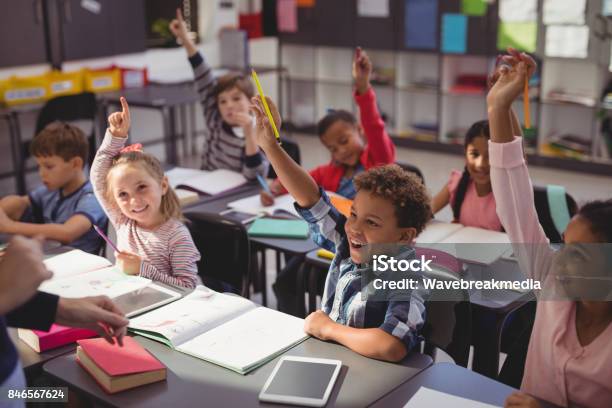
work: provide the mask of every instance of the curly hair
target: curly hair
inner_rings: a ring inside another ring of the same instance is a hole
[[[83,160],[83,165],[86,164],[89,152],[89,144],[87,138],[81,129],[65,122],[56,121],[49,124],[34,137],[30,145],[30,154],[35,157],[39,157],[60,156],[65,162],[75,157],[79,157]]]
[[[164,171],[158,159],[152,155],[141,151],[131,151],[121,153],[114,157],[112,163],[111,167],[107,175],[107,186],[111,186],[109,182],[112,169],[122,164],[135,165],[139,165],[153,177],[157,182],[161,183],[164,177]],[[179,199],[172,187],[169,186],[167,192],[162,196],[160,209],[165,221],[173,218],[182,221],[183,217]],[[107,188],[106,192],[106,198],[110,203],[115,202],[111,188]]]
[[[398,228],[415,228],[418,234],[423,230],[426,224],[432,218],[430,197],[421,179],[416,175],[403,169],[395,164],[371,168],[367,171],[357,175],[353,180],[357,191],[364,190],[390,201],[394,205]]]

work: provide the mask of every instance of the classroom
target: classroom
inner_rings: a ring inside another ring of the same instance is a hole
[[[2,0],[0,61],[0,408],[35,406],[100,407],[390,407],[612,408],[612,0]]]

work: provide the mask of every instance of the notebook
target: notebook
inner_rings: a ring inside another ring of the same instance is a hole
[[[135,340],[130,337],[124,337],[122,347],[108,343],[105,339],[100,338],[83,340],[78,341],[76,360],[98,383],[107,393],[115,393],[143,385],[165,380],[167,374],[165,366],[154,357]]]
[[[181,207],[183,207],[198,201],[199,197],[198,193],[193,191],[181,189],[176,189],[175,192],[179,200]]]
[[[295,201],[291,195],[287,194],[276,197],[273,206],[264,206],[261,202],[260,194],[255,195],[244,198],[228,203],[228,208],[230,208],[244,213],[253,214],[262,214],[273,215],[282,212],[293,215],[297,217],[299,216],[294,206]]]
[[[467,227],[457,223],[448,223],[433,221],[428,224],[423,232],[417,237],[416,242],[418,246],[431,246],[427,244],[436,244],[431,247],[450,253],[459,259],[468,262],[485,265],[489,265],[496,261],[511,249],[511,244],[507,234],[501,232],[472,227]],[[492,244],[485,246],[477,244]]]
[[[178,301],[130,320],[129,331],[160,342],[178,351],[229,369],[241,374],[245,374],[264,364],[307,338],[303,330],[304,320],[271,309],[260,307],[245,298],[215,292],[203,286],[198,286],[193,292]]]
[[[300,239],[304,239],[308,237],[309,232],[308,223],[303,220],[293,220],[264,218],[259,218],[252,223],[248,230],[248,235],[256,237],[285,238]]]
[[[421,387],[402,408],[438,407],[471,408],[495,408],[499,406],[493,405],[461,397],[425,387]]]
[[[34,350],[39,353],[54,349],[69,344],[76,342],[78,340],[85,339],[97,336],[97,332],[87,329],[67,327],[55,324],[53,324],[48,331],[34,330],[18,328],[18,338]]]
[[[176,189],[186,189],[195,191],[202,194],[215,195],[241,186],[247,183],[247,179],[240,173],[225,169],[218,169],[213,171],[209,171],[181,168],[175,168],[165,173],[171,186]]]
[[[67,298],[78,298],[86,296],[97,296],[104,295],[114,299],[122,311],[129,317],[181,298],[180,293],[154,283],[149,279],[138,276],[126,275],[105,258],[90,254],[80,250],[73,250],[47,259],[43,262],[54,274],[52,278],[40,284],[39,290]]]

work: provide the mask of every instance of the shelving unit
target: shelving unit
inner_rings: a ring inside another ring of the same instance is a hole
[[[491,3],[485,16],[469,27],[467,35],[468,49],[466,54],[449,54],[441,52],[439,45],[442,40],[439,28],[436,48],[424,49],[406,48],[404,36],[404,17],[406,13],[406,0],[389,0],[390,17],[385,19],[357,16],[356,0],[339,0],[332,2],[317,2],[314,8],[298,9],[298,33],[279,34],[279,62],[287,73],[281,80],[283,92],[282,114],[289,130],[314,133],[317,121],[331,109],[344,109],[357,113],[352,94],[351,62],[355,45],[362,46],[371,57],[375,72],[372,83],[377,95],[378,105],[396,145],[429,150],[463,153],[462,142],[464,133],[473,122],[486,118],[486,92],[457,92],[454,87],[460,75],[486,75],[492,71],[497,53],[496,42],[498,23],[498,2]],[[538,0],[539,17],[537,50],[534,54],[539,62],[538,84],[531,88],[530,108],[532,129],[526,133],[526,152],[532,164],[608,175],[612,173],[612,161],[606,154],[598,116],[601,93],[607,84],[610,55],[610,41],[591,32],[587,59],[550,58],[543,55],[545,28],[542,22],[542,0]],[[592,148],[589,154],[579,159],[551,156],[550,142],[558,132],[580,136],[591,141]],[[555,88],[570,94],[584,95],[595,101],[593,106],[558,102],[549,95]],[[442,13],[456,13],[460,8],[461,0],[438,1],[437,26],[441,27]],[[601,0],[587,1],[586,24],[593,28],[601,7]],[[524,112],[522,100],[516,100],[514,107],[522,124]],[[380,73],[387,79],[383,84],[376,79]],[[332,22],[331,15],[343,17]]]

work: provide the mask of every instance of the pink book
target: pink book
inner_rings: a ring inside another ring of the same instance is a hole
[[[36,330],[22,329],[18,329],[18,337],[33,349],[39,353],[73,343],[78,340],[85,339],[97,336],[97,332],[91,330],[79,328],[74,328],[53,324],[48,332]]]

